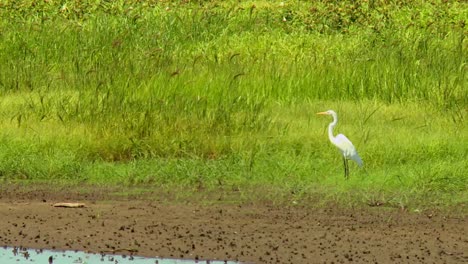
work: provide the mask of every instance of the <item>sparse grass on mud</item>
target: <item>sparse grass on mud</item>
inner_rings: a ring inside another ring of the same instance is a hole
[[[466,26],[468,5],[463,1],[283,1],[109,1],[1,1],[0,6],[0,121],[0,179],[8,181],[143,185],[185,188],[189,191],[225,189],[249,195],[259,188],[271,190],[270,199],[293,196],[297,200],[312,195],[342,202],[389,203],[401,206],[414,205],[441,206],[467,203],[468,198],[467,139]],[[334,108],[341,118],[337,132],[346,134],[356,145],[366,164],[363,170],[352,165],[350,181],[343,180],[341,159],[326,138],[325,127],[332,120],[314,116],[315,112]]]

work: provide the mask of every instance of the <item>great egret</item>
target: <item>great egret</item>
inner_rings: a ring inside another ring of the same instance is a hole
[[[356,150],[356,149],[352,143],[347,137],[342,134],[339,134],[335,137],[333,134],[333,130],[337,123],[338,119],[336,112],[329,110],[325,112],[320,112],[316,115],[331,115],[333,118],[333,122],[329,124],[328,129],[328,135],[331,142],[333,144],[341,151],[343,158],[344,167],[345,171],[345,176],[346,180],[349,176],[348,160],[351,159],[357,162],[358,166],[363,166],[363,162]]]

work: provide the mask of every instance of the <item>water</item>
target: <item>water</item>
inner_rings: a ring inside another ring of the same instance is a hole
[[[37,263],[44,264],[92,264],[96,263],[103,264],[180,264],[232,264],[240,263],[235,261],[195,260],[175,259],[153,258],[149,258],[137,256],[125,255],[113,255],[89,253],[78,251],[61,251],[29,249],[14,247],[2,247],[0,250],[0,264],[7,264]]]

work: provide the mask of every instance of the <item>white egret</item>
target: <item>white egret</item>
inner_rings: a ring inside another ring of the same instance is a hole
[[[363,162],[356,150],[356,149],[352,143],[347,137],[342,134],[339,134],[335,137],[333,134],[333,130],[337,123],[338,119],[336,112],[332,110],[327,110],[329,111],[316,113],[319,115],[331,115],[333,118],[333,122],[330,123],[328,127],[328,133],[329,139],[333,145],[335,145],[342,153],[345,172],[345,178],[349,178],[349,173],[348,160],[351,159],[357,162],[358,166],[363,166]]]

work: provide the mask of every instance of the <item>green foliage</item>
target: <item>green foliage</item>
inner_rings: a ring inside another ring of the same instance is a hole
[[[0,118],[1,122],[0,171],[3,179],[57,180],[189,186],[195,188],[246,188],[254,186],[276,186],[286,193],[305,194],[318,190],[337,194],[345,192],[380,193],[423,197],[431,193],[448,201],[466,196],[468,182],[465,120],[468,102],[466,86],[466,37],[467,4],[463,1],[331,1],[130,1],[7,1],[0,2]],[[342,131],[354,141],[365,161],[365,170],[352,168],[352,181],[342,182],[340,158],[327,141],[323,130],[329,120],[312,116],[317,110],[335,109],[339,114]]]

